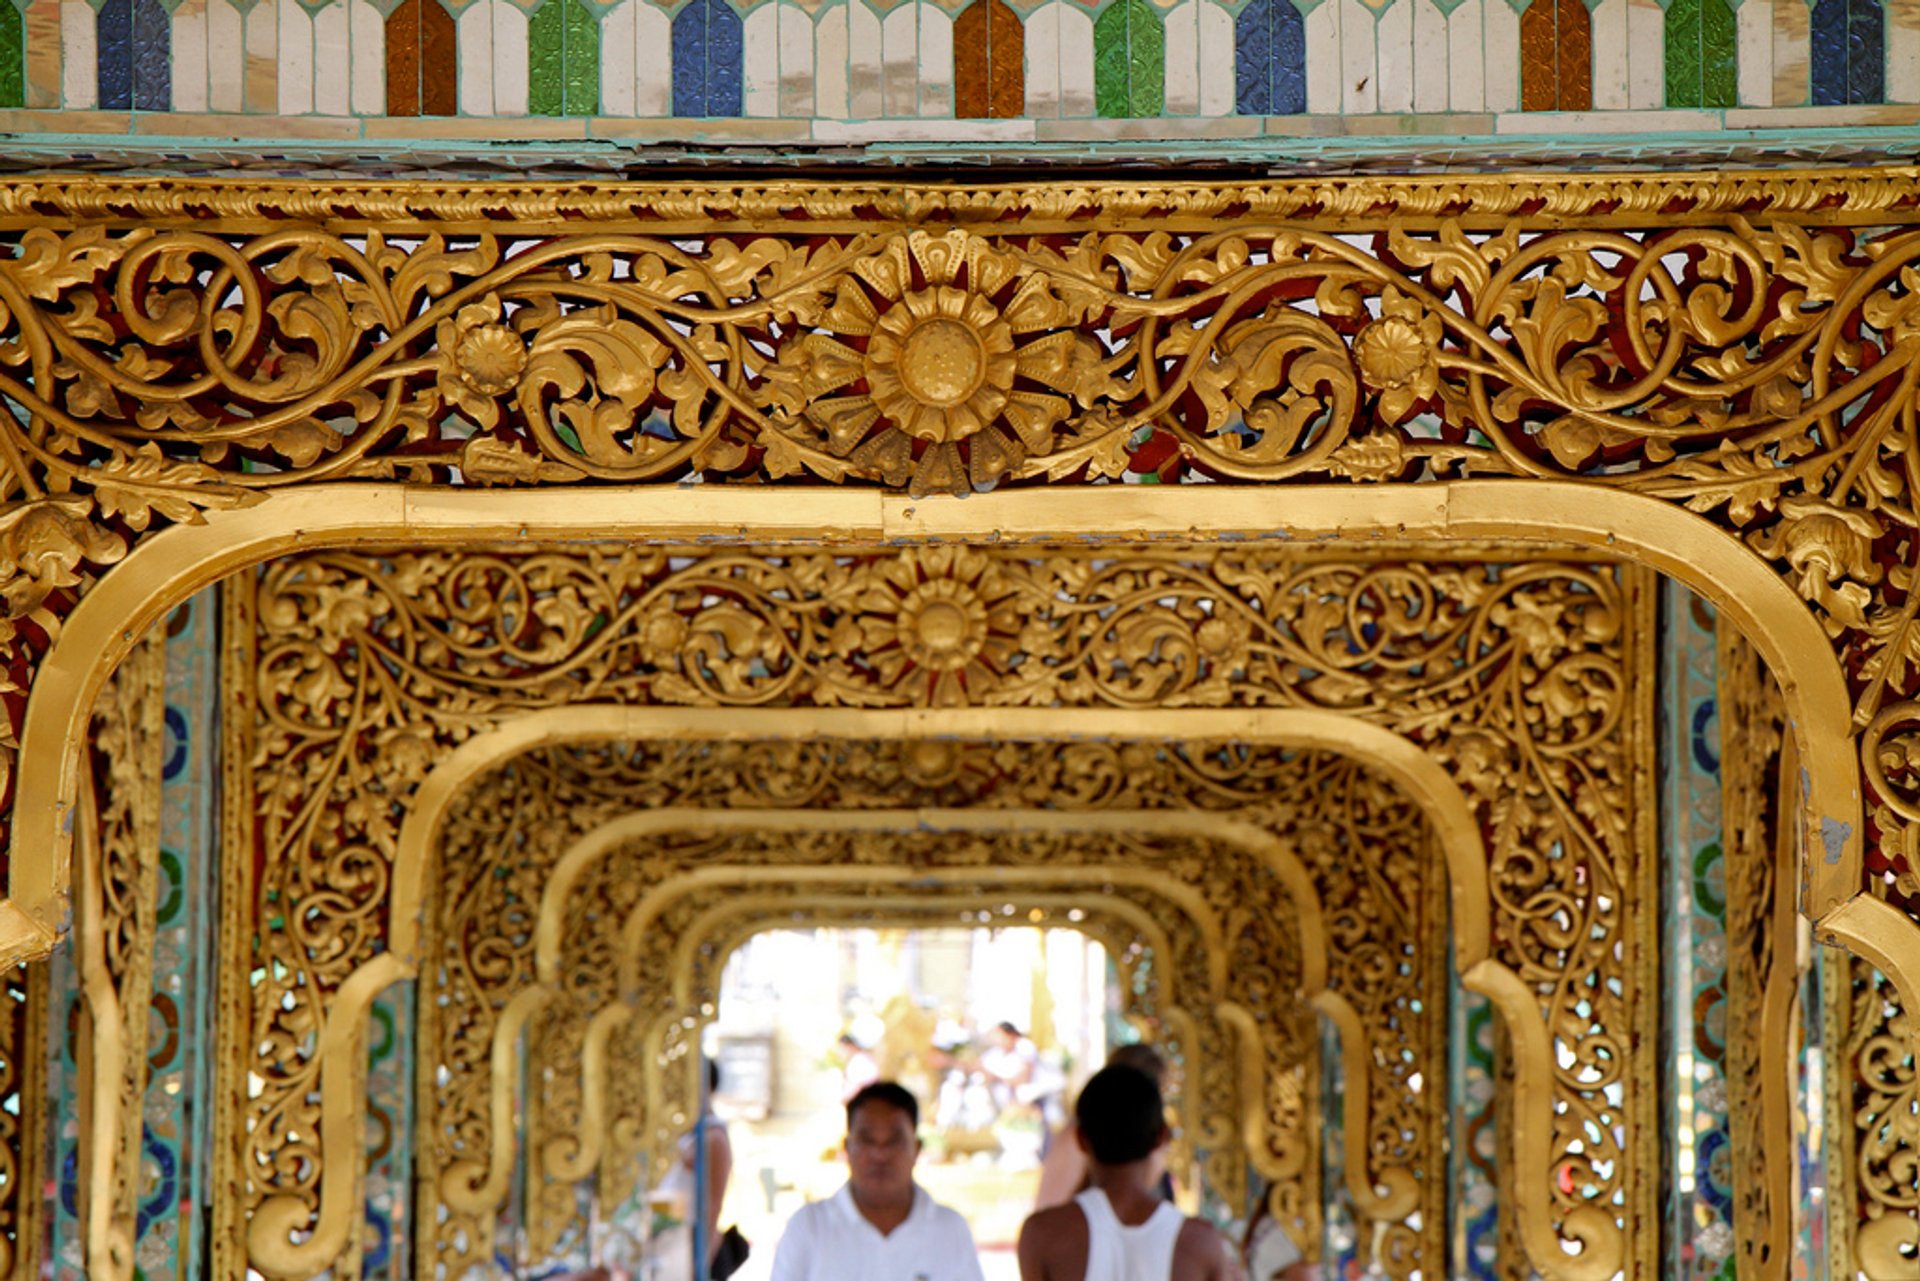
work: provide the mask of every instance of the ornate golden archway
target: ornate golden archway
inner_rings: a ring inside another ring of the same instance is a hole
[[[1285,543],[1296,536],[1400,537],[1435,547],[1478,538],[1549,540],[1606,549],[1692,582],[1749,635],[1781,682],[1806,776],[1801,908],[1915,999],[1908,719],[1913,716],[1913,356],[1907,281],[1911,173],[1745,177],[1356,180],[1236,187],[675,190],[615,185],[535,189],[10,183],[0,215],[23,249],[0,269],[0,295],[14,329],[4,542],[13,716],[26,695],[0,938],[12,958],[43,953],[60,928],[85,720],[114,665],[169,603],[224,572],[299,546],[621,536],[820,548],[1095,540]],[[959,294],[982,352],[976,386],[934,415],[925,388],[889,384],[859,326],[926,321],[915,305]],[[335,936],[304,962],[333,1010],[349,1010],[413,962],[378,948],[378,934]],[[395,747],[393,760],[425,760],[515,714],[508,707]],[[314,1056],[290,1067],[352,1059],[358,1020],[326,1017]],[[253,1228],[283,1239],[314,1224],[305,1192]],[[355,866],[356,890],[408,873],[377,841]],[[1258,482],[1185,491],[1079,484],[1146,477]],[[800,475],[875,487],[865,493],[740,487]],[[1006,491],[953,500],[882,493],[1001,483]],[[265,502],[157,533],[157,526],[265,492]],[[525,486],[513,498],[455,490],[478,482]],[[319,1092],[351,1101],[349,1073],[332,1072]],[[364,942],[374,949],[364,968],[327,972]],[[345,1151],[352,1138],[330,1119],[324,1145]],[[314,482],[399,478],[415,488]]]

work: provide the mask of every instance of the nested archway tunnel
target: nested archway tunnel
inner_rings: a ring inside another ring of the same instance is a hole
[[[618,1185],[685,1111],[685,1079],[643,1068],[680,1055],[706,945],[757,925],[735,909],[743,890],[774,876],[817,898],[872,897],[942,839],[972,845],[928,894],[1102,895],[1187,924],[1163,928],[1169,958],[1189,939],[1222,939],[1181,990],[1189,1040],[1236,1071],[1188,1099],[1220,1185],[1253,1170],[1278,1179],[1296,1221],[1317,1213],[1272,1123],[1297,1105],[1301,1037],[1271,1035],[1315,1007],[1337,1027],[1347,1089],[1349,1199],[1395,1236],[1380,1243],[1398,1275],[1435,1276],[1463,1210],[1444,1195],[1465,1130],[1439,1108],[1459,1002],[1482,1003],[1492,1095],[1473,1132],[1500,1191],[1494,1250],[1571,1281],[1645,1275],[1657,1250],[1659,996],[1652,576],[1590,555],[1479,545],[1443,561],[1406,544],[1311,549],[1172,544],[1118,553],[1111,547],[502,547],[469,552],[307,552],[231,581],[226,590],[230,871],[256,898],[222,930],[223,971],[235,997],[220,1070],[242,1080],[219,1153],[239,1189],[225,1246],[269,1276],[303,1277],[356,1256],[366,1166],[344,1159],[369,1100],[358,1067],[367,1020],[413,1015],[413,1143],[403,1170],[423,1275],[484,1248],[516,1160],[552,1189]],[[102,1257],[114,1257],[126,1211],[115,1181],[113,1100],[104,1097],[80,1180],[101,1189],[83,1209]],[[524,1134],[511,1121],[521,1046],[563,1057],[551,1079],[566,1083]],[[1750,1063],[1760,1146],[1786,1126],[1787,1058],[1762,1046]],[[1769,906],[1790,923],[1800,850],[1768,834]],[[102,840],[82,865],[108,869],[132,800],[105,767]],[[610,896],[631,895],[614,934],[570,928],[567,913]],[[1780,771],[1785,716],[1769,714],[1750,772]],[[1745,1225],[1777,1262],[1786,1215],[1747,1210]],[[766,832],[816,853],[804,874],[770,856]],[[919,628],[931,605],[957,603],[965,628]],[[601,1070],[616,1055],[644,1065],[636,1087]],[[1126,875],[1086,861],[1103,850],[1135,860]],[[1223,989],[1222,972],[1260,979],[1257,992]],[[92,1026],[113,1028],[116,1006],[100,999]],[[890,835],[856,856],[858,831]],[[1771,961],[1762,1001],[1781,1001]]]

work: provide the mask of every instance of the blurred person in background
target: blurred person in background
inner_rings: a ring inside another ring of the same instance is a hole
[[[1108,1065],[1087,1082],[1075,1106],[1076,1141],[1088,1157],[1089,1186],[1067,1204],[1036,1211],[1022,1224],[1017,1255],[1023,1281],[1242,1281],[1238,1258],[1218,1231],[1204,1220],[1185,1216],[1161,1195],[1166,1150],[1171,1138],[1158,1083],[1149,1074],[1125,1065]]]
[[[876,1081],[863,1088],[846,1102],[848,1182],[831,1198],[802,1207],[789,1222],[774,1256],[771,1281],[984,1281],[971,1231],[959,1213],[936,1203],[912,1178],[920,1150],[918,1102],[910,1092],[891,1081]]]

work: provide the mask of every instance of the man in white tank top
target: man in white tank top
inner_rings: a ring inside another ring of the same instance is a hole
[[[1169,1135],[1158,1083],[1136,1068],[1112,1064],[1090,1078],[1076,1105],[1077,1140],[1088,1157],[1089,1186],[1069,1203],[1036,1212],[1024,1222],[1017,1248],[1022,1281],[1237,1281],[1241,1273],[1225,1241],[1208,1222],[1184,1216],[1159,1194]]]

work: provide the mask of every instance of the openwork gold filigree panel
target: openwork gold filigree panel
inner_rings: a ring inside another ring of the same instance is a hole
[[[802,873],[801,883],[776,890],[748,885],[709,886],[680,897],[651,922],[639,954],[618,964],[649,977],[625,1012],[629,1021],[615,1033],[618,1050],[598,1062],[551,1034],[528,1040],[530,1072],[540,1073],[539,1110],[530,1113],[526,1134],[529,1260],[536,1263],[569,1234],[584,1229],[574,1183],[583,1172],[562,1167],[596,1145],[601,1149],[598,1214],[610,1216],[629,1195],[636,1170],[660,1176],[677,1156],[675,1143],[696,1110],[697,1029],[711,1014],[717,993],[717,965],[743,935],[773,924],[857,924],[898,918],[902,901],[917,900],[952,923],[956,903],[1012,905],[1024,913],[1044,901],[1066,917],[1066,902],[1090,902],[1121,948],[1138,936],[1139,921],[1165,923],[1155,934],[1178,955],[1161,1015],[1184,1030],[1172,1048],[1187,1068],[1181,1102],[1193,1129],[1183,1135],[1183,1147],[1202,1151],[1207,1178],[1224,1196],[1244,1198],[1249,1156],[1263,1173],[1287,1181],[1280,1206],[1299,1215],[1286,1221],[1308,1245],[1317,1229],[1318,1173],[1304,1162],[1314,1149],[1307,1132],[1307,1065],[1299,1052],[1312,1021],[1305,1011],[1276,1009],[1256,1036],[1247,1037],[1214,1009],[1224,994],[1210,977],[1223,923],[1211,912],[1196,920],[1149,889],[1098,886],[1101,873],[1130,865],[1124,848],[1112,851],[1114,862],[1079,860],[1083,884],[1071,893],[1048,895],[1032,883],[998,883],[981,855],[996,859],[1011,851],[1026,866],[1083,851],[1084,836],[1070,850],[1067,842],[990,842],[888,837],[885,850],[850,851],[872,878],[809,886],[803,874],[824,856],[845,859],[847,840],[805,839],[796,853],[781,833],[772,838],[710,851],[733,867],[758,866],[779,847],[777,865]],[[1270,1087],[1241,1073],[1249,1055],[1290,1088],[1281,1108],[1244,1094]],[[602,1126],[607,1140],[582,1132],[579,1082],[620,1100],[584,1124]],[[533,1027],[552,1030],[565,1021],[587,1029],[591,1012],[554,1000]],[[905,850],[929,882],[903,894],[896,859]],[[456,1276],[464,1259],[442,1252],[437,1261]],[[1242,1136],[1255,1127],[1263,1145],[1250,1153]],[[637,1078],[623,1092],[609,1088],[621,1073]],[[473,1231],[455,1212],[446,1221]],[[494,1237],[482,1222],[482,1249]],[[442,1242],[458,1242],[458,1233],[441,1233]]]
[[[1782,821],[1796,803],[1792,754],[1786,735],[1786,715],[1778,687],[1747,643],[1728,629],[1718,633],[1718,709],[1722,750],[1727,963],[1726,1066],[1733,1171],[1729,1184],[1735,1197],[1736,1248],[1741,1276],[1786,1278],[1795,1246],[1793,1165],[1777,1156],[1792,1149],[1791,1079],[1778,1048],[1795,1042],[1799,980],[1791,880],[1796,864],[1792,823]]]
[[[1830,952],[1829,961],[1840,970],[1832,990],[1838,1001],[1832,1026],[1841,1034],[1835,1049],[1840,1109],[1834,1121],[1840,1142],[1834,1146],[1853,1171],[1852,1189],[1859,1226],[1853,1238],[1853,1258],[1841,1261],[1873,1281],[1888,1281],[1913,1275],[1920,1266],[1920,1184],[1915,1181],[1916,1153],[1920,1151],[1920,1093],[1911,1041],[1912,1017],[1887,979],[1866,962]]]
[[[89,784],[93,793],[82,812],[86,828],[80,839],[74,947],[84,1017],[76,1048],[85,1098],[78,1102],[82,1149],[112,1153],[112,1178],[99,1186],[83,1181],[78,1191],[78,1210],[94,1272],[110,1281],[133,1277],[135,1229],[143,1162],[144,1112],[160,853],[161,787],[165,745],[164,636],[157,630],[146,637],[119,668],[96,704],[91,724]],[[96,1131],[112,1136],[97,1146]]]
[[[42,1216],[45,1200],[39,1193],[43,1160],[45,1107],[46,966],[11,966],[0,980],[0,1105],[0,1151],[0,1272],[9,1276],[37,1275],[42,1246]]]
[[[15,180],[0,188],[1,286],[0,585],[12,713],[74,599],[157,527],[320,480],[395,478],[440,486],[802,481],[961,492],[1002,485],[1080,485],[1137,479],[1420,484],[1457,478],[1551,479],[1650,496],[1692,510],[1774,566],[1825,626],[1852,692],[1876,837],[1866,871],[1912,897],[1920,779],[1904,744],[1920,713],[1913,475],[1915,175],[1889,170],[1754,175],[1310,180],[1252,185],[863,186],[407,185]],[[968,639],[994,620],[899,600],[896,617],[934,608],[926,679],[948,689],[995,652]]]
[[[1524,1180],[1542,1221],[1605,1250],[1652,1248],[1634,1226],[1646,1196],[1648,1069],[1617,1047],[1653,1044],[1643,884],[1650,872],[1649,757],[1647,578],[1616,566],[1511,557],[1411,565],[1401,549],[1285,556],[1252,550],[920,549],[832,553],[692,547],[375,556],[316,554],[275,562],[251,585],[249,611],[257,632],[252,801],[242,812],[266,855],[259,895],[276,907],[236,942],[268,977],[253,993],[260,1091],[245,1102],[244,1203],[282,1194],[314,1207],[321,1160],[278,1161],[288,1131],[311,1136],[321,1120],[310,1031],[349,976],[380,952],[399,825],[416,784],[449,747],[517,712],[585,700],[706,706],[915,707],[963,699],[988,706],[1303,707],[1340,711],[1413,738],[1459,781],[1485,830],[1496,953],[1534,994],[1554,1047],[1551,1163]],[[1257,752],[1183,766],[1198,777],[1272,775],[1285,762]],[[1080,783],[1123,793],[1132,762]]]
[[[685,944],[714,903],[737,909],[738,890],[707,899],[689,895],[642,924],[628,923],[636,905],[674,875],[709,866],[787,868],[802,878],[816,868],[852,868],[897,892],[902,867],[967,875],[938,893],[948,902],[988,893],[980,878],[1010,866],[1044,869],[1095,904],[1142,893],[1109,884],[1118,869],[1148,867],[1205,906],[1204,915],[1148,896],[1139,919],[1173,916],[1159,947],[1184,995],[1163,998],[1198,1021],[1186,1061],[1207,1066],[1190,1081],[1191,1140],[1210,1154],[1209,1178],[1229,1195],[1242,1195],[1247,1159],[1265,1174],[1294,1180],[1287,1203],[1299,1214],[1300,1082],[1292,1071],[1310,1040],[1291,994],[1299,988],[1298,947],[1279,929],[1296,911],[1271,871],[1233,851],[1185,845],[1163,849],[1076,834],[999,844],[979,838],[932,847],[920,837],[776,832],[749,840],[711,837],[632,845],[598,859],[555,906],[549,880],[562,849],[633,804],[635,782],[669,805],[767,803],[766,782],[781,800],[802,796],[835,813],[952,796],[957,781],[981,803],[1016,805],[1063,770],[1049,744],[854,743],[835,753],[811,744],[708,745],[533,754],[484,782],[465,798],[449,832],[430,950],[442,981],[422,997],[434,1051],[422,1064],[422,1083],[434,1082],[435,1115],[422,1115],[421,1146],[453,1167],[437,1260],[489,1248],[491,1210],[506,1188],[497,1179],[486,1210],[468,1210],[470,1188],[506,1170],[490,1120],[502,1082],[494,1065],[499,1037],[520,1035],[522,995],[535,981],[534,934],[500,924],[534,903],[566,920],[556,986],[528,1027],[574,1026],[529,1042],[543,1097],[528,1149],[548,1176],[569,1184],[593,1168],[581,1125],[584,1026],[612,996],[607,977],[617,972],[641,1036],[625,1058],[647,1065],[683,1057],[656,1043],[706,1016],[682,977],[703,952]],[[602,1160],[602,1170],[626,1171],[635,1153],[670,1153],[685,1118],[659,1098],[658,1081],[642,1112],[614,1107],[612,1132],[632,1134],[626,1158]],[[1272,1079],[1242,1079],[1243,1057],[1211,1012],[1221,1000],[1235,1000]],[[556,1189],[537,1203],[556,1207],[532,1222],[536,1253],[572,1226],[572,1191]],[[1407,1038],[1428,1045],[1428,1023],[1416,1002],[1401,1002],[1401,1033],[1382,1033],[1396,1054]],[[749,898],[765,916],[803,906],[807,895],[790,885],[774,900]],[[1239,1119],[1262,1115],[1263,1144],[1247,1152]],[[1412,1184],[1411,1166],[1380,1171],[1381,1182]],[[815,899],[848,891],[836,882],[812,886]],[[1248,1087],[1268,1095],[1259,1105],[1239,1102]],[[1440,1071],[1432,1053],[1406,1069]]]

